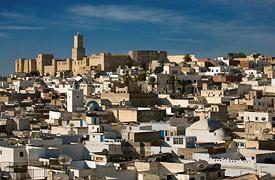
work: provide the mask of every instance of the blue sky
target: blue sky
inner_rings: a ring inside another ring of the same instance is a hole
[[[103,52],[110,52],[114,54],[127,54],[129,50],[164,50],[171,54],[196,54],[198,58],[209,58],[219,56],[224,56],[229,52],[243,52],[247,54],[255,52],[261,53],[267,56],[275,56],[275,25],[274,16],[275,0],[187,0],[141,0],[137,1],[131,0],[64,0],[55,1],[19,0],[1,0],[0,13],[0,66],[0,75],[8,75],[14,71],[14,60],[20,58],[36,58],[38,53],[45,53],[54,54],[57,59],[70,58],[73,45],[73,35],[80,31],[84,36],[84,45],[86,49],[86,55]]]

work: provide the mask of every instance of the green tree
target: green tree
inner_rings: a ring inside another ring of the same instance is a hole
[[[157,85],[158,84],[156,78],[154,76],[150,76],[152,77],[149,77],[148,84],[152,86],[152,90],[150,91],[153,91],[156,84]]]
[[[185,91],[185,86],[187,85],[187,81],[183,80],[180,80],[179,83],[182,87],[182,93],[186,92]]]
[[[28,74],[30,74],[30,76],[39,76],[39,71],[35,70],[36,71],[32,71]]]
[[[168,79],[172,86],[172,92],[175,93],[175,86],[176,76],[172,75],[171,74],[168,78]]]
[[[192,60],[191,56],[188,54],[187,53],[184,57],[184,61],[187,62],[191,62]]]
[[[132,81],[132,79],[130,75],[128,74],[126,74],[122,76],[123,84],[129,88],[129,86]]]
[[[239,53],[233,52],[235,53],[230,52],[229,54],[228,52],[228,57],[233,59],[236,58],[246,58],[247,57],[244,53],[240,52]]]
[[[136,80],[139,81],[145,81],[147,76],[147,74],[145,73],[140,73],[142,74],[138,74],[136,77]]]

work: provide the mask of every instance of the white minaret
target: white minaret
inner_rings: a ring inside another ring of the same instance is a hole
[[[84,101],[83,95],[83,91],[78,88],[78,84],[75,83],[74,86],[74,88],[70,90],[68,90],[67,95],[67,111],[70,112],[74,112],[78,111],[84,107],[84,105],[83,101]]]

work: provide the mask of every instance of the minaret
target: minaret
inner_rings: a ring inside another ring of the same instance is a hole
[[[75,60],[82,60],[85,55],[85,48],[83,48],[83,35],[78,32],[77,35],[74,36],[74,48],[72,48],[72,59]]]

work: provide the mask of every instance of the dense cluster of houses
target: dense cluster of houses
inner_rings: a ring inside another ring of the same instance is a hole
[[[78,44],[81,37],[78,33],[75,37],[75,46],[73,50],[73,58],[65,61],[46,58],[45,62],[72,62],[72,68],[49,70],[57,66],[47,63],[40,67],[39,61],[43,62],[43,54],[41,59],[16,61],[16,72],[8,77],[0,77],[0,179],[39,179],[66,180],[70,179],[97,180],[107,179],[134,180],[199,180],[232,179],[259,179],[264,180],[275,179],[275,113],[274,109],[275,91],[275,58],[255,53],[244,57],[231,53],[227,56],[210,59],[199,59],[194,55],[168,55],[162,51],[134,51],[123,63],[116,59],[112,64],[113,58],[120,58],[124,55],[113,55],[100,63],[89,66],[88,61],[93,61],[94,56],[85,57],[82,42]],[[78,50],[82,55],[79,60]],[[80,65],[85,61],[85,67]]]

